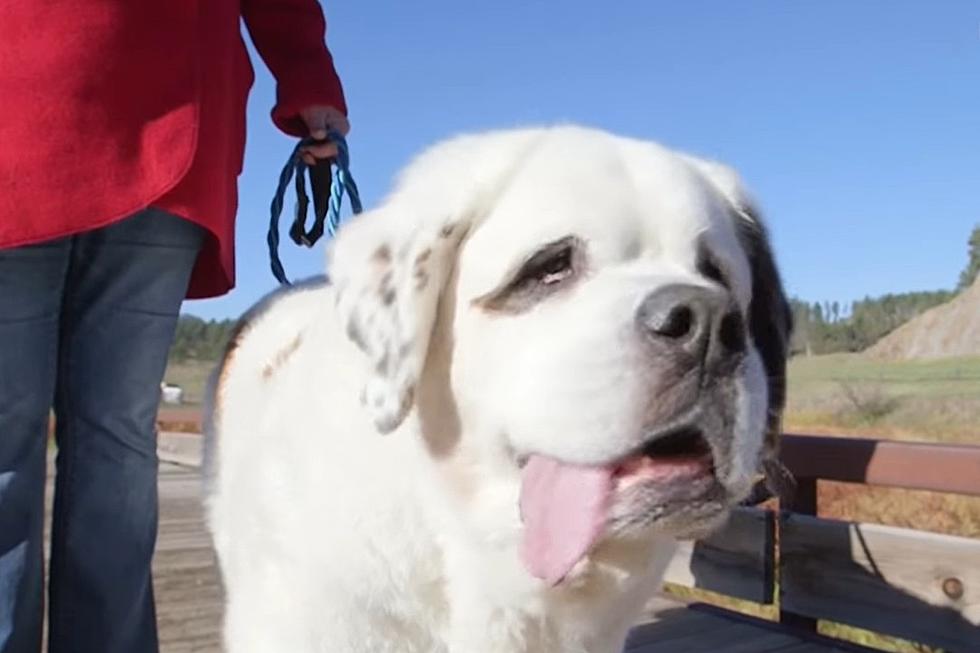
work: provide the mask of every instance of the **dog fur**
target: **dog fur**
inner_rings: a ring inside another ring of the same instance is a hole
[[[228,653],[275,652],[306,653],[615,653],[646,602],[656,591],[679,538],[696,537],[722,524],[729,508],[748,496],[765,459],[773,458],[782,403],[789,311],[763,227],[736,175],[729,168],[651,144],[573,125],[459,136],[427,151],[409,165],[383,204],[344,225],[328,252],[328,279],[274,293],[244,317],[215,376],[211,392],[209,518],[227,594],[224,634]],[[654,512],[655,496],[640,491],[612,505],[609,530],[560,583],[553,585],[531,575],[521,560],[520,469],[531,453],[583,465],[605,464],[638,449],[652,430],[690,408],[723,416],[709,437],[720,492],[710,507],[687,505]],[[636,334],[637,307],[652,291],[673,284],[697,287],[726,296],[746,323],[746,348],[710,392],[687,383],[668,356]],[[521,281],[521,271],[542,247],[566,248],[568,264],[549,277]]]

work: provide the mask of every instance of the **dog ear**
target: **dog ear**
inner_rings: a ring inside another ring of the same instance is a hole
[[[792,326],[792,311],[784,291],[765,228],[751,207],[744,207],[737,214],[735,222],[738,239],[748,258],[752,277],[752,298],[749,309],[749,329],[755,346],[761,357],[768,379],[769,408],[766,437],[761,457],[761,465],[768,490],[783,501],[791,501],[795,483],[792,476],[779,459],[779,441],[782,429],[782,417],[786,395],[786,369]]]
[[[349,338],[370,358],[371,371],[360,396],[380,433],[390,432],[401,424],[414,404],[416,387],[423,370],[442,292],[451,276],[461,242],[489,213],[519,168],[529,149],[542,137],[537,129],[514,132],[454,137],[419,154],[398,176],[393,190],[381,206],[346,223],[328,248],[328,275],[334,285],[338,312]]]
[[[361,399],[380,433],[390,432],[401,424],[413,406],[416,387],[424,366],[441,294],[454,266],[458,248],[468,225],[462,219],[437,221],[413,215],[390,205],[358,217],[341,230],[329,252],[329,277],[335,288],[336,306],[347,335],[370,359],[371,370],[361,394]]]
[[[792,492],[794,485],[792,477],[780,461],[778,448],[782,425],[781,421],[786,397],[786,366],[792,329],[792,312],[782,284],[765,225],[737,174],[727,166],[691,157],[689,161],[723,196],[730,207],[737,240],[748,258],[752,280],[751,298],[748,317],[750,334],[763,362],[768,381],[769,410],[766,436],[760,463],[771,493],[786,499]]]

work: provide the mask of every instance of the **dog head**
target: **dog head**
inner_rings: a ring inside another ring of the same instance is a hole
[[[506,530],[510,518],[520,539],[526,566],[535,575],[557,582],[602,539],[654,532],[689,538],[715,527],[750,490],[765,458],[773,456],[783,398],[789,311],[763,227],[732,170],[652,145],[574,126],[463,137],[434,148],[414,162],[384,205],[345,226],[330,253],[339,311],[350,336],[369,357],[373,371],[361,398],[383,433],[397,428],[415,407],[421,430],[451,489],[466,506],[467,520],[483,533]]]

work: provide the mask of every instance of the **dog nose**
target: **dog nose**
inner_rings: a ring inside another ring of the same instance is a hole
[[[644,335],[660,345],[684,351],[704,365],[713,365],[736,357],[745,352],[746,338],[743,318],[739,309],[724,291],[694,285],[674,284],[656,290],[644,298],[636,313],[637,326]]]

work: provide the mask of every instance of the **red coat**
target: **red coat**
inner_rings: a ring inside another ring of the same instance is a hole
[[[330,105],[347,114],[342,88],[324,41],[325,23],[317,0],[166,0],[158,3],[129,0],[3,0],[0,9],[0,248],[38,242],[106,225],[154,204],[204,226],[213,235],[198,260],[188,296],[205,297],[224,293],[234,285],[234,218],[237,206],[237,177],[241,170],[245,135],[245,105],[254,74],[239,30],[242,16],[259,52],[277,79],[277,99],[272,118],[283,131],[300,137],[306,133],[298,111],[312,104]]]

